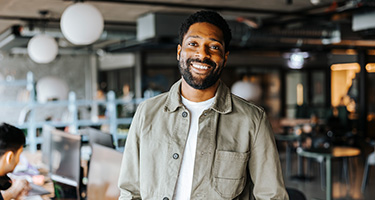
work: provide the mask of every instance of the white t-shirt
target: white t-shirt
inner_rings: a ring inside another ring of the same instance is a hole
[[[191,121],[188,136],[186,143],[185,149],[182,157],[182,161],[179,176],[177,182],[173,199],[176,200],[190,200],[194,168],[196,149],[197,142],[198,126],[199,118],[203,112],[203,111],[207,109],[212,105],[214,101],[214,97],[208,100],[201,102],[193,102],[188,100],[181,96],[182,102],[189,111],[190,113],[190,117]]]

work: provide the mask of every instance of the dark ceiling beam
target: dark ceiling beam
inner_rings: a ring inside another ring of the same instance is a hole
[[[160,2],[147,1],[115,0],[86,0],[86,2],[93,2],[114,3],[131,4],[140,5],[157,6],[161,6],[177,8],[199,9],[221,11],[242,12],[251,13],[272,14],[277,15],[281,15],[290,14],[290,12],[280,11],[261,9],[244,8],[239,5],[238,7],[224,6],[202,5],[192,4],[182,3]],[[62,0],[65,1],[75,1],[73,0]]]
[[[4,16],[0,15],[0,20],[15,20],[24,21],[29,23],[36,22],[46,22],[44,21],[55,23],[60,23],[60,18],[47,18],[43,19],[39,17],[26,17],[8,16]],[[125,22],[111,21],[105,20],[105,25],[122,26],[136,26],[136,23],[130,22]]]
[[[288,11],[279,11],[264,9],[245,8],[240,5],[238,7],[228,6],[199,5],[195,4],[180,3],[166,2],[142,1],[132,0],[85,0],[91,2],[115,3],[128,4],[140,5],[157,6],[161,6],[177,8],[198,9],[202,9],[219,11],[240,12],[250,13],[267,14],[273,15],[272,17],[268,17],[264,19],[264,25],[268,24],[272,26],[273,25],[280,25],[292,22],[293,21],[299,21],[308,19],[314,17],[318,17],[323,15],[327,16],[334,15],[335,11],[312,13],[314,11],[318,11],[332,6],[332,3],[326,3],[317,5],[313,7],[305,8],[295,11],[290,12]],[[336,0],[335,2],[337,6],[343,6],[348,0]],[[76,1],[74,0],[62,0],[65,1]],[[289,18],[283,21],[282,19],[284,18]]]
[[[322,9],[331,7],[333,4],[333,2],[329,3],[323,3],[313,6],[314,7],[303,8],[294,12],[293,13],[293,14],[300,15],[305,15],[312,12],[312,11],[316,10],[320,10]],[[334,2],[338,5],[336,6],[343,6],[346,2],[348,0],[338,0]]]
[[[59,22],[60,20],[61,19],[54,18],[50,18],[44,19],[43,17],[43,19],[39,17],[26,17],[10,16],[1,16],[0,14],[0,20],[11,20],[28,21],[42,21],[55,22]]]
[[[265,19],[264,20],[264,24],[271,25],[269,26],[278,25],[283,25],[296,22],[305,21],[311,21],[312,19],[321,18],[328,18],[337,13],[339,13],[337,11],[333,10],[327,10],[331,7],[332,3],[324,3],[326,4],[321,4],[310,8],[306,8],[295,11],[285,15],[278,15]],[[340,6],[344,6],[346,2],[346,0],[342,0],[340,1],[336,1],[338,7]],[[323,10],[321,9],[327,9],[322,12],[319,10]],[[314,13],[312,12],[317,11],[319,12]],[[285,20],[282,19],[285,18],[289,18]]]

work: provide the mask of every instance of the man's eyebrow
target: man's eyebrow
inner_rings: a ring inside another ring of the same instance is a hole
[[[210,38],[210,40],[215,41],[221,44],[222,45],[223,45],[222,41],[220,41],[214,38]]]
[[[213,38],[209,38],[210,40],[220,43],[222,46],[223,44],[223,42],[217,39]],[[188,36],[188,38],[196,38],[200,39],[203,38],[197,35],[191,35],[193,36]]]
[[[193,36],[188,36],[187,39],[190,38],[200,38],[202,37],[195,35],[191,35]]]

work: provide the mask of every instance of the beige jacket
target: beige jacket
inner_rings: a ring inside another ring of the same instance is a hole
[[[199,129],[196,153],[191,199],[217,200],[226,199],[269,199],[287,200],[288,196],[285,190],[279,158],[271,128],[263,109],[236,96],[231,94],[228,88],[221,82],[216,93],[215,103],[201,115],[199,121]],[[180,91],[181,80],[172,86],[170,91],[143,102],[138,108],[131,126],[125,148],[119,180],[119,187],[121,191],[120,200],[130,199],[165,200],[172,199],[188,134],[190,120],[188,116],[189,112],[181,102]]]

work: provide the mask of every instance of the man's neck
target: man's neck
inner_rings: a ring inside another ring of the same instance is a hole
[[[200,90],[192,87],[183,79],[182,78],[181,91],[182,96],[190,101],[195,102],[200,102],[205,101],[214,97],[217,89],[219,85],[219,81],[218,81],[212,86],[206,89]]]
[[[0,157],[0,176],[3,176],[7,174],[6,170],[5,169],[7,165],[4,155]]]

